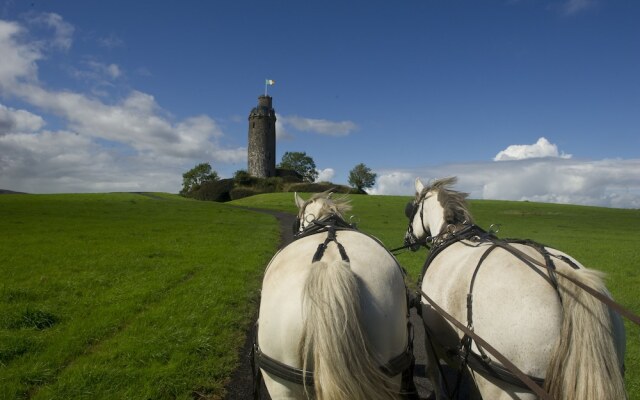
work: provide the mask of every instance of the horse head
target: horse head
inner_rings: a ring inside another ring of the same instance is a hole
[[[422,243],[427,237],[440,235],[448,226],[453,225],[472,223],[472,218],[466,204],[466,198],[469,194],[450,190],[450,186],[456,183],[457,178],[450,177],[437,180],[426,186],[417,177],[415,183],[416,194],[414,200],[408,203],[405,209],[405,213],[409,220],[409,224],[405,236],[405,242],[413,251],[417,251]]]
[[[300,197],[297,193],[294,193],[295,202],[298,208],[298,214],[294,226],[294,234],[303,231],[315,221],[322,219],[330,215],[337,215],[343,219],[345,213],[351,209],[348,198],[344,197],[333,198],[333,193],[329,191],[315,194],[306,201]]]

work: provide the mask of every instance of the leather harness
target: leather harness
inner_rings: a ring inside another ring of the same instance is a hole
[[[254,400],[260,400],[260,388],[262,379],[261,369],[291,383],[302,385],[313,388],[314,384],[314,376],[313,371],[306,371],[290,366],[271,357],[261,351],[258,341],[258,322],[256,322],[254,334],[254,342],[251,356],[254,390]],[[311,262],[316,262],[321,260],[329,243],[333,242],[337,245],[342,261],[349,262],[349,258],[344,247],[337,239],[337,232],[346,230],[359,232],[371,238],[384,247],[378,239],[357,230],[354,225],[348,223],[338,215],[332,214],[319,220],[315,220],[304,230],[298,233],[299,225],[294,223],[294,241],[312,235],[327,232],[327,237],[324,242],[319,244]],[[409,399],[418,399],[413,380],[413,372],[415,361],[413,354],[413,339],[411,323],[408,321],[408,344],[405,350],[380,367],[381,371],[390,377],[402,374],[402,394]],[[407,290],[407,310],[409,310],[409,294]],[[401,266],[397,264],[403,276],[405,273]]]
[[[482,265],[491,252],[498,248],[506,250],[542,276],[553,287],[560,298],[556,276],[557,271],[552,257],[562,260],[575,269],[579,268],[574,262],[565,256],[551,254],[545,246],[530,240],[506,239],[502,240],[475,225],[463,225],[461,229],[446,232],[443,236],[432,240],[433,246],[418,279],[419,294],[442,316],[465,333],[456,347],[448,347],[436,342],[435,336],[429,327],[425,326],[427,337],[432,347],[436,344],[440,348],[444,349],[448,356],[457,358],[460,362],[456,387],[460,384],[461,373],[465,366],[485,376],[490,376],[523,389],[532,391],[542,398],[551,398],[542,388],[545,379],[525,374],[486,342],[473,331],[473,291],[476,278]],[[471,278],[469,290],[467,297],[467,326],[463,325],[439,306],[425,293],[421,289],[423,277],[434,259],[447,248],[453,244],[465,240],[472,243],[463,244],[476,247],[480,244],[490,242],[491,244],[480,258]],[[510,244],[520,244],[532,247],[543,257],[545,264],[540,263]],[[491,349],[492,354],[501,364],[494,362],[483,349]],[[533,266],[544,266],[548,274],[546,275]],[[481,354],[476,353],[471,346],[474,341]],[[457,393],[458,386],[451,394]]]

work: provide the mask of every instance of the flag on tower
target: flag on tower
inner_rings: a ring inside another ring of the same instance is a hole
[[[267,90],[268,86],[271,86],[275,84],[275,80],[267,79],[265,81],[265,96],[267,96]]]

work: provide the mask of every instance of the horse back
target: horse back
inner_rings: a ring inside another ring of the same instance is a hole
[[[359,232],[346,230],[337,232],[337,239],[344,247],[349,258],[349,267],[358,280],[361,315],[372,349],[379,359],[385,362],[401,353],[407,347],[407,313],[406,288],[402,271],[394,257],[376,240]],[[259,316],[259,341],[263,352],[293,367],[302,368],[298,346],[302,332],[303,312],[302,301],[305,282],[313,265],[312,259],[318,247],[327,237],[326,233],[320,233],[296,240],[276,254],[270,262],[265,272],[262,289]],[[329,244],[322,258],[322,262],[330,263],[341,260],[341,256],[334,242]]]
[[[562,320],[562,308],[559,297],[544,268],[526,263],[504,250],[497,248],[486,254],[492,243],[471,245],[461,242],[453,245],[435,258],[427,270],[423,279],[422,289],[438,304],[464,324],[472,325],[475,332],[493,346],[523,371],[532,376],[545,376],[547,364],[557,339]],[[432,330],[437,341],[447,347],[458,346],[462,333],[453,327],[428,306],[423,306],[423,316],[426,326]],[[536,250],[527,246],[513,245],[530,256],[545,262]],[[474,343],[473,350],[479,352]]]

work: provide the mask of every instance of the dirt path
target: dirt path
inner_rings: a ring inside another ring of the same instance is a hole
[[[245,400],[253,398],[253,378],[251,369],[250,354],[253,341],[253,332],[251,328],[247,333],[245,342],[240,353],[240,365],[234,373],[225,388],[227,394],[224,400]],[[414,380],[421,399],[427,399],[432,392],[432,387],[429,381],[425,377],[426,354],[424,348],[424,330],[420,318],[413,309],[411,315],[411,320],[414,327],[414,354],[416,358],[416,367],[414,371]],[[284,247],[293,240],[292,226],[295,219],[294,215],[278,211],[259,209],[251,209],[249,210],[270,214],[278,219],[280,226],[280,248]],[[261,392],[261,399],[268,400],[270,399],[263,384]],[[253,320],[257,318],[255,314]]]

